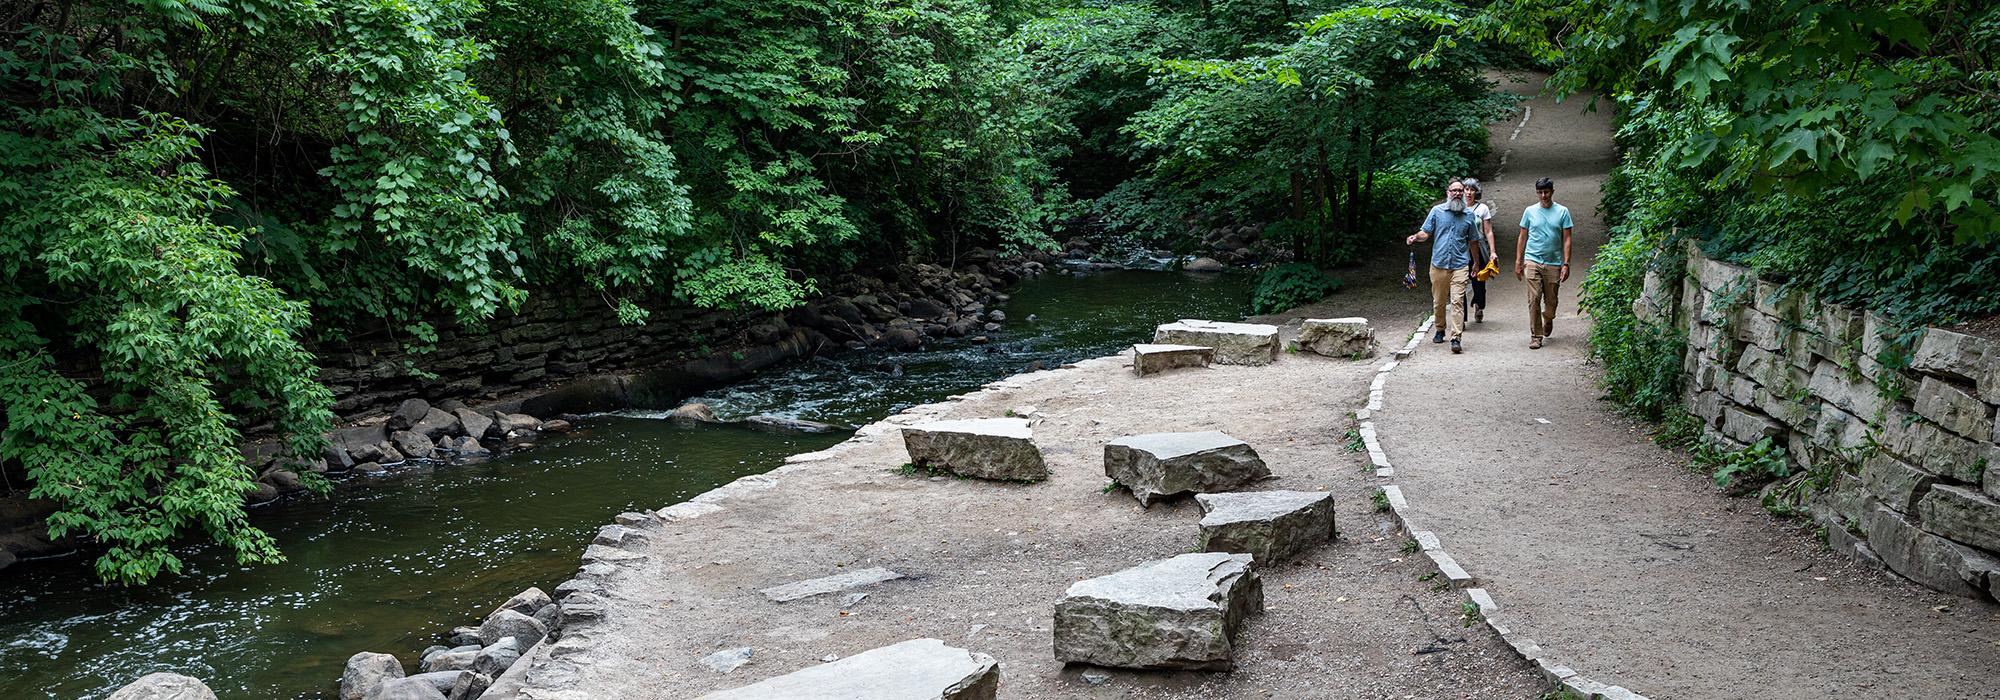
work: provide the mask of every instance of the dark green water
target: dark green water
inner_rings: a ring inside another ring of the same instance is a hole
[[[846,435],[775,435],[726,426],[681,427],[633,412],[589,418],[576,433],[545,440],[537,449],[476,465],[417,466],[341,483],[330,499],[293,501],[255,511],[255,522],[275,536],[289,561],[273,566],[237,567],[204,546],[187,550],[188,572],[139,590],[96,585],[84,557],[24,563],[0,572],[0,698],[97,698],[147,672],[174,671],[202,678],[223,698],[331,698],[345,658],[362,649],[394,653],[408,662],[452,626],[472,624],[501,601],[528,586],[550,587],[569,577],[589,536],[617,513],[669,506],[741,476],[775,468],[786,455],[830,447]],[[913,353],[856,353],[793,363],[702,397],[727,418],[766,413],[859,425],[914,404],[936,401],[1019,371],[1037,360],[1047,366],[1103,355],[1149,337],[1154,325],[1181,317],[1237,319],[1247,300],[1247,279],[1148,272],[1115,272],[1080,278],[1050,277],[1029,283],[1004,307],[1011,319],[989,344],[954,343]]]

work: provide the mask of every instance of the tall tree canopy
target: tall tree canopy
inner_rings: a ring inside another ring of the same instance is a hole
[[[818,292],[817,279],[882,260],[950,256],[976,245],[1022,250],[1047,246],[1060,227],[1083,220],[1177,246],[1198,222],[1277,221],[1299,257],[1331,262],[1349,254],[1383,201],[1418,207],[1444,173],[1468,170],[1485,146],[1480,125],[1494,110],[1474,47],[1451,40],[1469,10],[1444,0],[23,0],[0,9],[0,401],[0,470],[27,474],[33,495],[58,503],[51,531],[100,543],[104,578],[137,583],[180,566],[169,546],[191,532],[225,543],[246,563],[279,557],[240,507],[253,478],[236,449],[248,427],[270,424],[297,455],[315,455],[332,416],[308,343],[387,329],[418,348],[436,339],[435,322],[474,327],[543,290],[588,290],[630,324],[646,321],[642,299],[713,308],[784,309]]]

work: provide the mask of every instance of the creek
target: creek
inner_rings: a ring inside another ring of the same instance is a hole
[[[847,439],[845,434],[797,435],[758,432],[735,425],[676,425],[660,419],[664,409],[591,416],[572,434],[546,437],[536,448],[474,465],[408,465],[381,476],[345,478],[329,498],[299,498],[253,511],[253,521],[276,538],[287,562],[249,567],[233,564],[217,547],[194,545],[180,552],[186,569],[140,589],[98,584],[84,555],[23,563],[0,572],[0,698],[98,698],[146,673],[168,670],[202,678],[223,698],[332,698],[346,658],[363,650],[394,653],[407,664],[453,626],[474,624],[496,605],[528,586],[549,588],[571,576],[588,537],[618,513],[669,506],[742,476],[771,470],[790,454],[821,449]],[[1049,276],[1025,283],[1004,307],[1010,320],[983,345],[957,339],[908,353],[853,352],[792,362],[698,397],[726,420],[765,413],[856,426],[911,406],[933,402],[1021,371],[1105,355],[1149,338],[1153,326],[1180,318],[1238,319],[1247,305],[1249,278],[1119,270],[1078,277]]]

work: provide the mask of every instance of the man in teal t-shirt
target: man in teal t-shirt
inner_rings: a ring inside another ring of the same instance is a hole
[[[1558,301],[1560,283],[1567,281],[1571,270],[1569,265],[1574,224],[1568,208],[1553,201],[1554,186],[1551,179],[1544,177],[1535,183],[1538,202],[1524,209],[1519,225],[1520,231],[1517,242],[1516,278],[1527,282],[1529,287],[1529,309],[1530,349],[1539,349],[1551,334]]]

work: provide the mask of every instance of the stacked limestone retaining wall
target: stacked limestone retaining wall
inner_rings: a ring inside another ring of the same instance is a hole
[[[1820,302],[1807,293],[1763,281],[1747,268],[1709,259],[1690,244],[1684,268],[1650,272],[1634,310],[1642,320],[1685,331],[1684,386],[1687,410],[1702,422],[1705,441],[1728,451],[1766,441],[1783,448],[1794,475],[1762,487],[1766,505],[1796,504],[1825,527],[1830,546],[1939,590],[1976,598],[2000,596],[2000,446],[1996,417],[2000,404],[2000,341],[1935,328],[1901,329],[1873,312]],[[1884,365],[1883,357],[1907,358],[1907,368]]]

